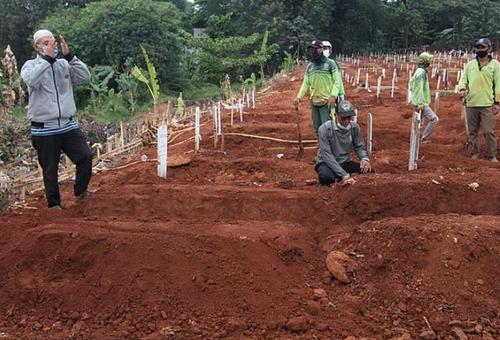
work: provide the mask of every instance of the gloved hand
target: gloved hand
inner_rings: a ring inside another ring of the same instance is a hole
[[[298,98],[297,97],[294,101],[294,107],[297,111],[299,109],[300,99]]]
[[[328,100],[328,106],[330,110],[334,108],[336,104],[336,101],[337,97],[335,96],[330,96]]]
[[[360,165],[361,171],[362,173],[366,173],[370,171],[371,171],[371,165],[369,160],[361,160]]]
[[[349,175],[347,175],[340,181],[340,185],[342,186],[353,185],[355,184],[355,180]]]
[[[458,93],[459,98],[462,99],[466,97],[467,93],[466,89],[461,89]]]

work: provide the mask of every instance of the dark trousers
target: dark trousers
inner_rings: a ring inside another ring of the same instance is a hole
[[[76,177],[74,185],[74,193],[76,197],[86,191],[92,174],[92,156],[91,151],[87,144],[85,135],[79,128],[62,134],[49,136],[32,136],[32,143],[37,152],[38,160],[43,172],[43,177],[47,202],[49,207],[61,204],[58,181],[58,167],[62,150],[76,166]]]
[[[342,177],[337,175],[323,162],[316,164],[315,169],[318,174],[319,180],[320,185],[330,186],[334,182],[342,180]],[[361,173],[360,164],[356,162],[352,161],[348,161],[343,163],[340,163],[340,165],[346,172],[350,174],[355,173]]]

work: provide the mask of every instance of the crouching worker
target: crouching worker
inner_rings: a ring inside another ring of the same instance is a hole
[[[356,182],[351,176],[352,173],[363,173],[372,172],[370,161],[365,147],[361,130],[358,124],[351,120],[356,113],[353,105],[347,99],[339,102],[337,109],[337,113],[338,123],[332,121],[328,121],[321,125],[318,131],[318,137],[319,143],[317,161],[315,169],[318,174],[320,185],[329,186],[333,183],[339,181],[341,185],[351,185]],[[354,149],[361,161],[360,163],[354,162],[350,157],[350,152]]]

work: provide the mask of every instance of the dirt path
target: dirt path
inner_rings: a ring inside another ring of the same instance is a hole
[[[349,98],[359,109],[359,121],[364,129],[368,111],[374,115],[374,166],[377,173],[357,177],[357,183],[351,188],[320,188],[307,182],[316,178],[313,167],[316,148],[307,148],[303,161],[296,162],[296,145],[227,135],[224,152],[214,149],[208,126],[203,132],[202,150],[188,166],[169,169],[167,181],[157,179],[155,163],[143,163],[94,176],[92,184],[98,191],[81,205],[73,202],[70,183],[63,186],[64,211],[46,210],[40,193],[30,198],[30,205],[39,209],[15,210],[0,217],[0,338],[141,338],[154,339],[269,338],[342,339],[350,336],[382,339],[432,336],[429,327],[442,339],[464,332],[472,339],[491,339],[499,337],[500,265],[500,165],[483,160],[472,161],[464,156],[464,136],[458,101],[452,97],[441,97],[440,122],[430,143],[422,146],[418,172],[407,173],[409,122],[399,116],[405,109],[406,88],[398,89],[393,100],[385,89],[379,101],[364,89],[348,87]],[[302,70],[297,70],[293,81],[282,81],[258,96],[258,109],[246,112],[244,123],[230,127],[226,116],[226,132],[253,134],[296,140],[297,130],[291,105],[300,85]],[[345,265],[350,284],[341,283],[328,273],[324,260],[332,249],[349,255]],[[315,139],[307,106],[301,107],[303,139]],[[182,154],[195,146],[191,143],[172,148],[169,153]],[[131,158],[136,162],[142,153],[156,157],[152,147]],[[480,184],[475,192],[467,185],[474,182]],[[404,75],[400,76],[399,85],[408,82]],[[353,66],[345,65],[353,75]]]

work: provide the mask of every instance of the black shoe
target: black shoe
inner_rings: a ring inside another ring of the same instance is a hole
[[[77,196],[76,197],[76,201],[79,202],[87,198],[93,194],[93,191],[85,190],[84,192]]]

